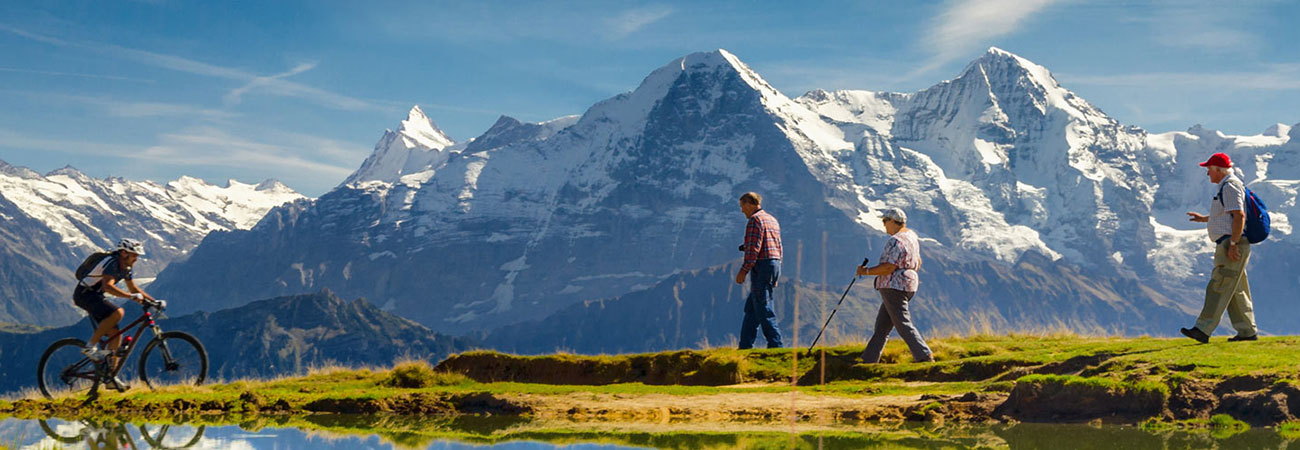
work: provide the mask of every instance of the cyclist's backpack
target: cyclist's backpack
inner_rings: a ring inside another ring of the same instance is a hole
[[[1245,190],[1245,228],[1242,235],[1252,244],[1256,244],[1265,240],[1268,236],[1271,230],[1271,223],[1268,211],[1266,205],[1249,189],[1244,187],[1244,182],[1243,187]],[[1220,185],[1219,198],[1221,205],[1224,205],[1223,194],[1223,185]]]
[[[95,252],[88,256],[77,268],[74,273],[78,282],[85,278],[103,259],[111,255],[111,252],[102,252]]]

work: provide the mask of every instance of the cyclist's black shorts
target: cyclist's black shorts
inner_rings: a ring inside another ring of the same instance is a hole
[[[107,300],[104,293],[91,288],[85,288],[79,285],[74,292],[74,303],[79,307],[87,312],[96,324],[116,312],[120,308]]]

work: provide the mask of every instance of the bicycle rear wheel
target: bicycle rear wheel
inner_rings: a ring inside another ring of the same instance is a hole
[[[47,398],[52,398],[56,395],[69,394],[78,395],[93,391],[100,382],[95,363],[83,355],[84,341],[74,338],[65,338],[49,346],[42,355],[37,367],[38,386],[42,394]]]
[[[207,376],[208,361],[205,349],[195,337],[183,332],[170,331],[162,334],[148,343],[140,357],[138,369],[140,378],[152,389],[171,384],[184,384],[201,385]]]

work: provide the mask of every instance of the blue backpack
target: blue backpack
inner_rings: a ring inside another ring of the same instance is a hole
[[[1243,189],[1245,189],[1245,204],[1246,208],[1245,219],[1245,228],[1242,235],[1252,244],[1256,244],[1265,240],[1268,236],[1271,230],[1270,219],[1266,205],[1247,187],[1246,189],[1243,182]],[[1224,205],[1223,194],[1223,186],[1221,183],[1218,197],[1222,206]]]

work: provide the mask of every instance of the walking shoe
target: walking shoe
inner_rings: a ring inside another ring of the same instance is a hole
[[[1258,335],[1244,336],[1237,335],[1229,338],[1226,340],[1230,342],[1247,341],[1258,341]]]
[[[1191,328],[1180,328],[1180,332],[1184,335],[1197,341],[1203,344],[1209,343],[1209,336],[1197,328],[1193,327]]]
[[[108,387],[115,390],[120,392],[124,392],[131,387],[117,376],[115,376],[108,380],[107,379]]]
[[[110,355],[112,351],[105,349],[100,349],[96,344],[95,346],[85,347],[81,350],[82,354],[93,361],[98,362],[102,361],[105,357]]]

